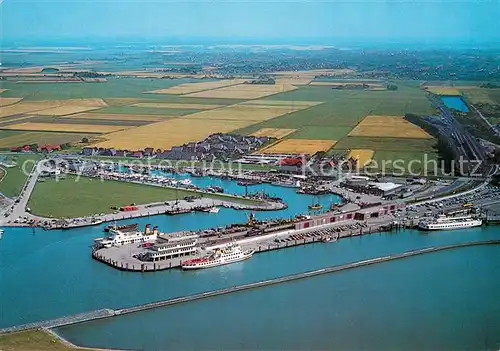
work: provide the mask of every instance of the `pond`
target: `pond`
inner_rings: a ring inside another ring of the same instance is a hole
[[[448,96],[444,97],[441,97],[442,102],[444,103],[446,107],[457,110],[461,112],[468,112],[470,111],[467,105],[461,97],[457,96]]]

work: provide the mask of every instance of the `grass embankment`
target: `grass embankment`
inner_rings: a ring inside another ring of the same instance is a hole
[[[0,335],[0,350],[5,351],[60,351],[75,350],[75,348],[67,346],[62,342],[45,331],[39,330],[30,330],[26,331]],[[88,349],[79,349],[82,350],[90,350]]]
[[[15,197],[19,195],[22,190],[25,183],[28,175],[32,170],[35,164],[41,157],[37,155],[21,155],[17,156],[8,157],[9,160],[16,162],[16,166],[11,168],[3,167],[5,173],[4,178],[0,177],[0,193],[8,197]]]
[[[144,204],[182,199],[189,195],[199,195],[199,193],[187,190],[178,190],[125,182],[94,179],[85,177],[67,176],[66,179],[55,180],[51,179],[37,184],[28,203],[32,213],[43,217],[66,218],[72,218],[112,212],[112,207],[120,207],[134,204]],[[217,194],[202,194],[207,198],[231,200],[228,196]],[[257,204],[256,200],[238,199],[231,199],[235,202],[247,204]]]

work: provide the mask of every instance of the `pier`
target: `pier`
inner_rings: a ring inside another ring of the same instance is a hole
[[[154,309],[204,299],[267,286],[295,281],[321,275],[334,273],[367,266],[433,253],[470,247],[479,246],[500,245],[500,240],[483,241],[469,242],[438,247],[432,247],[396,254],[359,261],[345,264],[327,267],[315,270],[257,282],[222,289],[214,290],[182,297],[175,298],[116,310],[107,309],[103,309],[60,318],[54,320],[37,322],[0,329],[0,334],[38,328],[54,328],[102,319]]]

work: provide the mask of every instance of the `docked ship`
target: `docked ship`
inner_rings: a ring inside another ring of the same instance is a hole
[[[205,257],[188,260],[182,263],[182,269],[187,270],[191,270],[207,268],[223,265],[245,260],[251,258],[255,250],[249,250],[243,251],[239,245],[234,243],[232,243],[222,248],[216,250],[212,254]]]
[[[128,244],[140,243],[155,242],[159,234],[156,225],[151,231],[151,227],[148,223],[143,231],[111,228],[109,230],[108,236],[103,238],[98,238],[94,240],[94,248],[97,249],[104,248],[108,248],[116,246],[120,246]]]
[[[111,228],[112,229],[124,231],[135,231],[138,229],[138,225],[137,223],[122,225],[119,226],[115,223],[114,225],[110,225],[104,228],[104,232],[109,232]]]
[[[422,221],[418,223],[418,228],[422,230],[446,230],[463,229],[468,228],[477,227],[482,225],[482,219],[472,217],[471,215],[453,217],[444,215],[440,215],[433,220],[427,221]]]

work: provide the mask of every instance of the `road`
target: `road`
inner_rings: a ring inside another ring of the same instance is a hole
[[[470,104],[469,104],[478,114],[490,128],[495,135],[500,136],[500,134],[495,128],[488,120],[488,119],[484,117],[484,116],[474,105]]]

